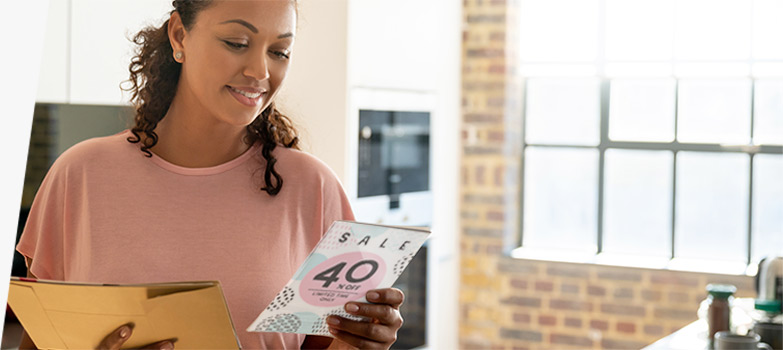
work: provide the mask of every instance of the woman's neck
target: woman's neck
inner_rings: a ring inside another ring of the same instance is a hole
[[[183,108],[177,108],[183,104],[172,103],[166,115],[154,130],[158,136],[158,142],[151,150],[156,155],[173,164],[180,166],[194,168],[209,167],[222,164],[236,158],[245,152],[250,146],[243,142],[246,131],[245,126],[237,126],[219,122],[214,118],[203,116],[203,112],[183,110]]]

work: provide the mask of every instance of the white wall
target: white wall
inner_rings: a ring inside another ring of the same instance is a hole
[[[276,99],[282,111],[290,116],[300,126],[304,148],[329,165],[343,182],[346,176],[345,160],[347,156],[347,150],[345,146],[346,132],[345,123],[347,104],[346,94],[348,69],[347,57],[348,0],[301,0],[298,27],[289,72],[283,87]]]

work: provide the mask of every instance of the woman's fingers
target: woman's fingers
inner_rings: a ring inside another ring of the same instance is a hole
[[[358,325],[358,323],[362,323],[366,325],[373,325],[382,328],[388,328],[388,327],[376,324],[352,321],[338,316],[330,316],[330,318],[339,319],[339,324],[330,323],[329,331],[335,338],[359,349],[388,349],[391,343],[392,343],[397,339],[395,334],[393,340],[385,341],[380,341],[361,336],[368,332],[383,332],[379,330],[368,330],[362,325]]]
[[[118,328],[103,339],[98,347],[101,350],[119,350],[127,341],[131,336],[134,325],[133,323],[129,323]],[[174,343],[178,339],[169,339],[142,346],[141,349],[171,350],[174,349]]]
[[[345,309],[347,312],[353,315],[368,317],[377,320],[380,324],[391,326],[397,329],[402,325],[403,320],[398,309],[392,306],[385,304],[371,304],[354,302],[346,303]]]
[[[404,301],[404,295],[400,289],[394,288],[387,288],[383,289],[372,290],[367,293],[366,297],[369,302],[380,304],[386,304],[391,306],[396,309],[400,307]]]
[[[132,333],[133,324],[128,324],[121,326],[111,333],[104,338],[99,345],[97,349],[117,350],[129,339]]]
[[[165,350],[173,350],[174,348],[174,342],[177,340],[163,340],[165,341],[161,341],[140,347],[140,349],[144,349]]]

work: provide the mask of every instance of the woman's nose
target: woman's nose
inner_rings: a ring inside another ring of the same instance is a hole
[[[263,57],[251,59],[248,63],[243,74],[256,80],[264,80],[269,78],[269,72],[268,68],[267,59],[264,55]]]

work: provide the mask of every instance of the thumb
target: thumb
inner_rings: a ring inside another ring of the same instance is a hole
[[[133,325],[131,322],[131,324],[127,324],[120,327],[108,335],[103,339],[97,349],[104,350],[118,350],[130,337],[132,333]]]

